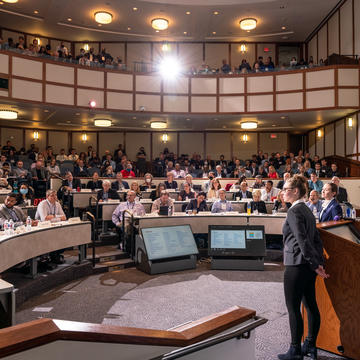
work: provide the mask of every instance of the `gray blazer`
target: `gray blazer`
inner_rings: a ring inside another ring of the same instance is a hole
[[[313,270],[317,269],[319,265],[322,265],[324,261],[323,256],[323,248],[321,239],[317,230],[315,218],[311,211],[303,201],[288,209],[287,217],[283,227],[284,257],[284,266],[290,266],[304,264],[309,264]]]
[[[7,220],[11,220],[11,216],[5,205],[6,204],[1,204],[0,207],[0,225],[3,226],[4,222]],[[20,221],[14,223],[18,226],[21,222],[24,223],[26,222],[26,217],[21,208],[16,206],[15,206],[12,208],[16,215]]]

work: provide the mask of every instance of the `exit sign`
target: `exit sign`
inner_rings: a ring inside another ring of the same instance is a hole
[[[271,135],[270,133],[270,138],[273,139],[277,139],[277,134],[272,133]]]

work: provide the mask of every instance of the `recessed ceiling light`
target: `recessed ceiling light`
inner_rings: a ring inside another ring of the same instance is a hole
[[[133,11],[137,11],[139,9],[137,7],[133,7]]]
[[[167,125],[166,121],[152,121],[150,124],[151,128],[159,129],[163,129],[167,127]]]
[[[240,23],[240,28],[243,30],[252,30],[256,28],[257,24],[257,20],[254,18],[246,18],[241,20],[240,19],[239,25]]]
[[[284,26],[282,26],[281,29],[284,30],[287,28]]]
[[[48,109],[44,109],[44,112],[47,113],[50,111]]]
[[[186,31],[182,32],[185,34],[183,35],[187,35],[187,32]]]
[[[11,120],[17,119],[18,115],[18,112],[13,110],[0,110],[0,119]]]
[[[167,29],[169,25],[169,21],[167,19],[163,18],[156,18],[151,21],[151,23],[152,27],[156,30],[165,30]]]
[[[38,14],[40,12],[38,10],[34,10],[34,14]]]
[[[71,22],[72,20],[72,18],[67,18],[67,21]]]
[[[258,125],[256,121],[245,121],[244,123],[243,121],[240,125],[242,129],[256,129]]]
[[[157,34],[159,31],[160,30],[156,30]]]
[[[3,0],[3,2],[10,3],[16,3],[19,1],[17,0]]]
[[[276,127],[276,124],[272,124],[272,127]]]
[[[285,116],[281,116],[281,118],[283,121],[286,117]]]
[[[130,31],[131,29],[131,27],[128,27],[127,30]]]
[[[190,118],[186,118],[187,121],[190,121]]]
[[[103,24],[98,24],[99,27],[103,26],[101,25]]]
[[[186,11],[186,15],[190,15],[192,13],[190,11]]]
[[[94,125],[100,127],[110,127],[112,123],[111,124],[111,120],[105,119],[95,119],[94,121]]]
[[[213,13],[214,15],[218,15],[220,13],[218,11],[214,11]]]
[[[211,33],[214,35],[217,33],[214,31]]]
[[[102,24],[108,24],[112,22],[112,19],[113,17],[111,13],[106,11],[99,11],[95,13],[94,16],[96,22]]]

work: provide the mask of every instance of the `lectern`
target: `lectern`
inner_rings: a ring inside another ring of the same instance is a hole
[[[321,317],[321,326],[316,347],[354,359],[360,359],[360,251],[360,223],[351,221],[339,221],[339,222],[318,223],[318,228],[324,247],[325,265],[326,271],[331,277],[325,280],[318,277],[316,283],[316,295]],[[307,327],[305,314],[305,327]]]

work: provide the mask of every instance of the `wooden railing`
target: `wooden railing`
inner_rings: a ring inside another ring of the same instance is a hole
[[[341,176],[352,177],[360,177],[360,161],[355,160],[335,155],[334,156],[330,156],[325,158],[326,159],[329,167],[331,163],[335,163],[336,164],[341,175]]]
[[[215,335],[251,319],[255,318],[256,312],[252,310],[236,306],[234,306],[222,312],[211,315],[172,330],[158,330],[138,328],[109,326],[96,324],[82,323],[69,321],[46,319],[41,319],[0,330],[0,358],[59,340],[125,344],[163,346],[184,347],[198,342]],[[261,323],[265,323],[267,319],[263,319]]]

